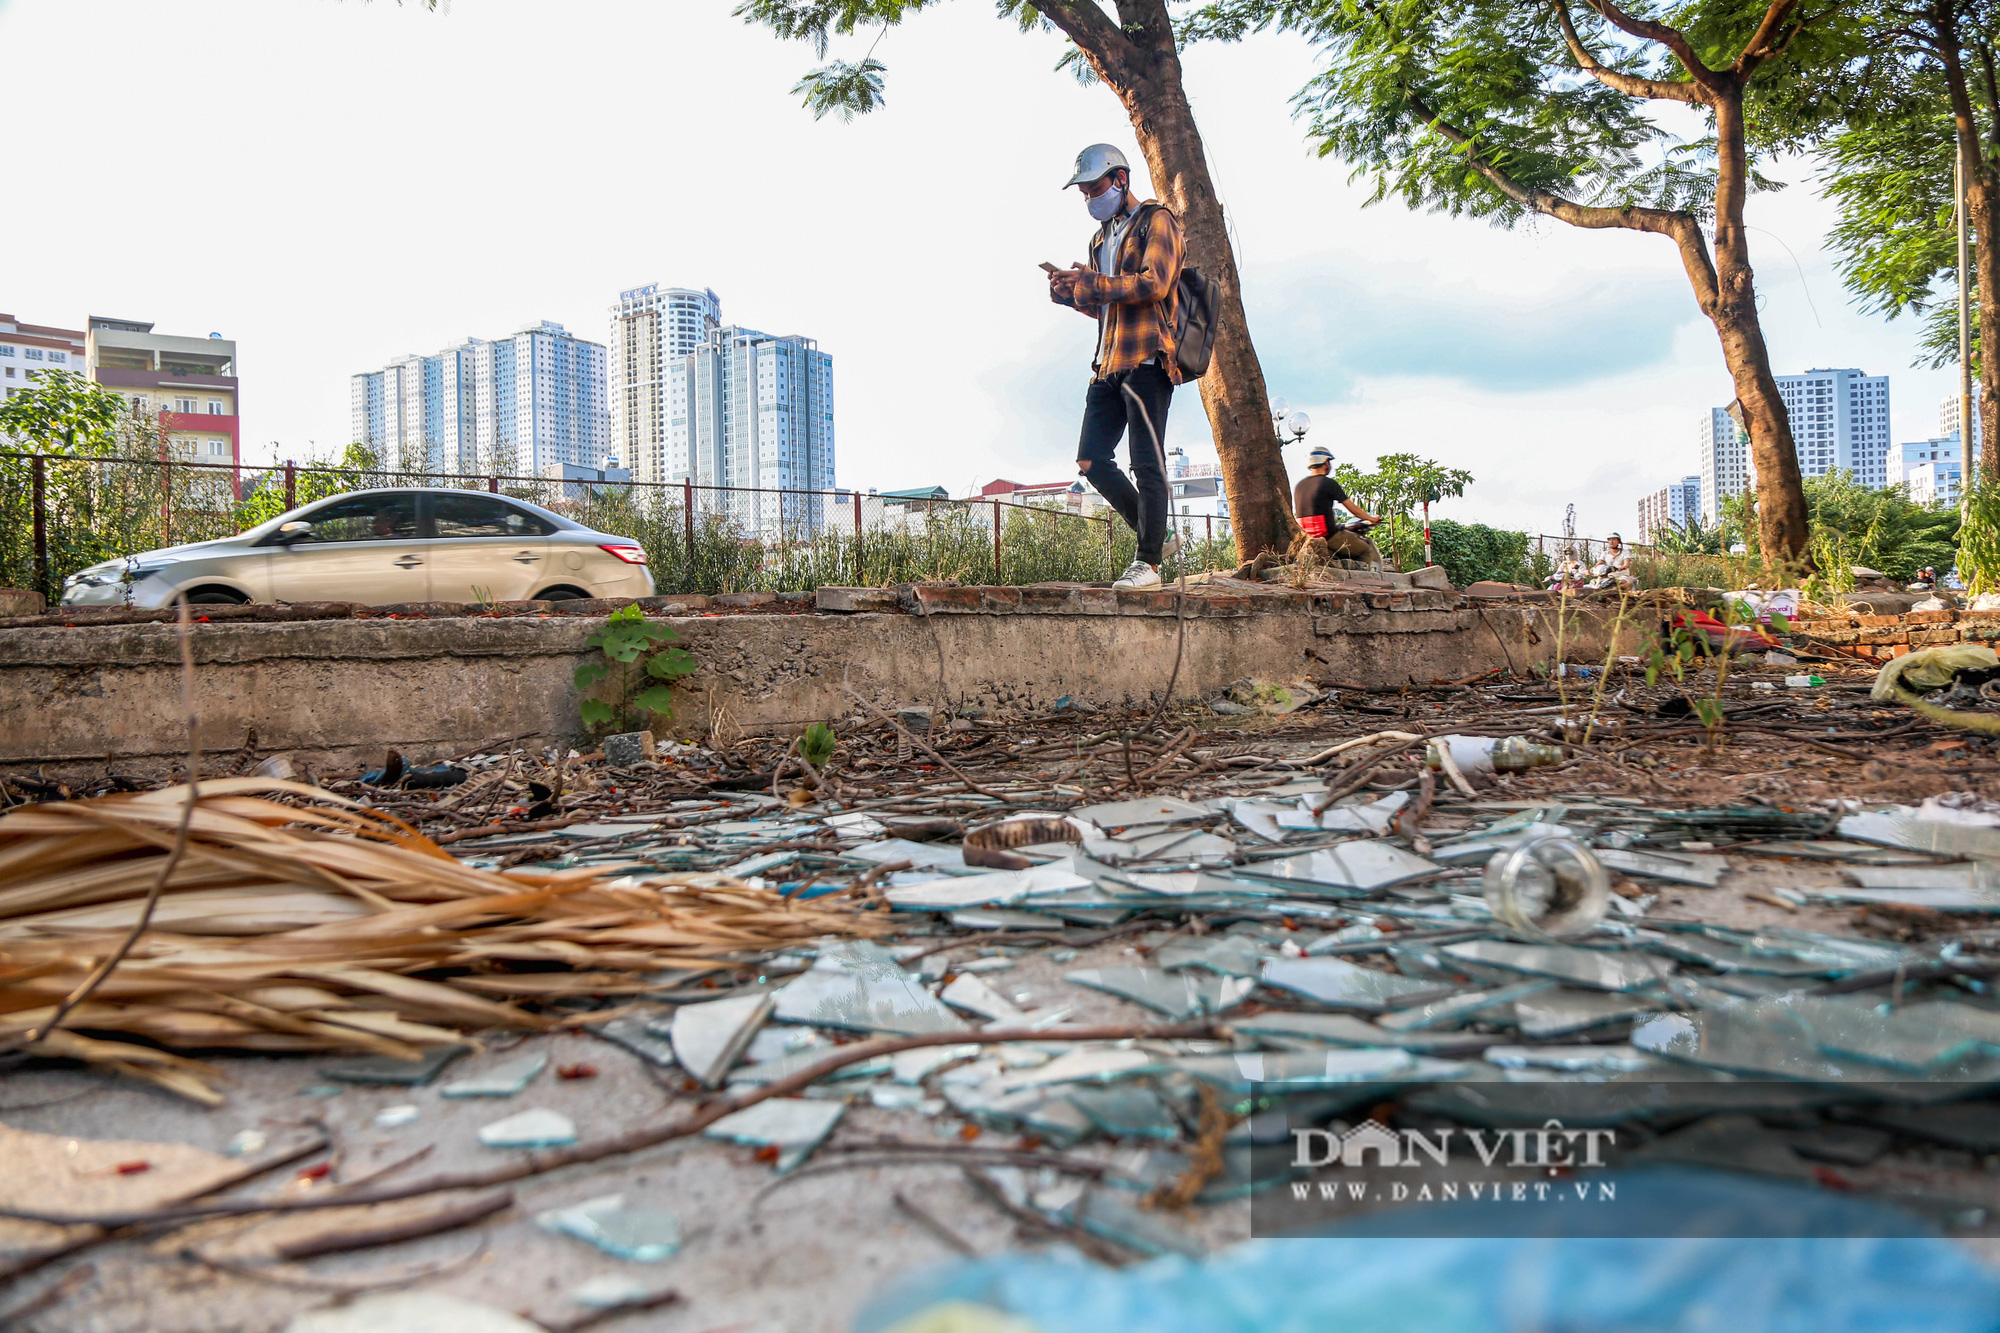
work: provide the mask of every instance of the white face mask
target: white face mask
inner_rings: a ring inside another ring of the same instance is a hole
[[[1087,199],[1087,208],[1091,217],[1098,222],[1108,221],[1120,212],[1124,198],[1123,192],[1117,186],[1112,186],[1096,197]]]

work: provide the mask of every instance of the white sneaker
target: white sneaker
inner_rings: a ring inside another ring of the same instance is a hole
[[[1114,589],[1140,590],[1158,588],[1163,582],[1156,567],[1136,559],[1112,585]]]
[[[1181,551],[1183,543],[1181,535],[1177,532],[1170,535],[1163,544],[1161,559],[1162,564],[1173,558]]]

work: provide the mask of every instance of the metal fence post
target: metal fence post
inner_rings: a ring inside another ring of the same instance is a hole
[[[31,461],[33,534],[36,586],[48,600],[53,601],[49,576],[45,490],[45,457],[36,453]]]
[[[488,489],[489,493],[498,494],[500,489],[499,484],[499,477],[491,474],[488,478]]]
[[[693,509],[694,499],[691,477],[684,479],[685,568],[686,572],[687,585],[684,591],[695,592],[693,579],[694,565],[694,520]]]
[[[865,586],[862,582],[862,541],[863,533],[862,492],[857,488],[851,492],[854,511],[854,539],[853,578],[856,586]]]
[[[285,507],[288,512],[297,507],[296,494],[296,469],[293,461],[287,460],[284,465]]]
[[[1002,566],[1002,519],[1000,502],[996,499],[993,503],[993,536],[994,580],[996,585],[1003,583]]]
[[[1114,522],[1111,516],[1107,515],[1104,521],[1106,525],[1108,568],[1114,581],[1117,577]]]

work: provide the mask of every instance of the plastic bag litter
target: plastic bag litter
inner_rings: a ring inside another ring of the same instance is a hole
[[[1095,1266],[1076,1256],[1000,1256],[911,1278],[864,1309],[853,1324],[856,1333],[923,1333],[937,1329],[1005,1329],[1012,1333],[1101,1333],[1110,1329],[1170,1333],[1398,1333],[1422,1329],[1469,1333],[1514,1333],[1527,1329],[1615,1329],[1623,1333],[1740,1329],[1771,1333],[1986,1333],[2000,1325],[2000,1279],[1957,1246],[1882,1203],[1738,1175],[1681,1169],[1625,1174],[1622,1179],[1650,1178],[1650,1198],[1674,1220],[1649,1229],[1629,1218],[1621,1230],[1684,1231],[1691,1217],[1723,1235],[1673,1238],[1531,1235],[1489,1238],[1444,1238],[1452,1228],[1491,1229],[1490,1202],[1406,1210],[1411,1220],[1431,1223],[1426,1233],[1251,1241],[1203,1263],[1172,1257],[1117,1271]],[[967,1307],[1027,1324],[972,1321]]]
[[[2000,656],[1989,646],[1960,643],[1917,650],[1891,660],[1882,667],[1871,690],[1871,698],[1885,702],[1903,701],[1906,692],[1919,694],[1949,686],[1960,670],[2000,667]]]

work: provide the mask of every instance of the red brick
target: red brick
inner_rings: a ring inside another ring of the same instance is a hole
[[[1960,638],[1959,630],[1954,627],[1941,627],[1932,629],[1915,629],[1910,632],[1908,638],[1909,643],[1914,646],[1925,646],[1958,642]]]
[[[1018,590],[1020,595],[1019,610],[1025,613],[1048,614],[1080,614],[1082,609],[1080,590],[1075,588],[1061,588],[1028,586]]]
[[[1877,628],[1862,629],[1859,633],[1860,641],[1864,643],[1886,644],[1909,643],[1909,631],[1897,625],[1892,621],[1890,625]]]
[[[960,613],[977,612],[982,609],[981,590],[975,587],[959,587],[940,585],[917,585],[910,590],[919,614]]]
[[[1891,615],[1887,616],[1877,615],[1861,615],[1854,618],[1856,623],[1865,628],[1876,628],[1901,625],[1901,617]]]
[[[1011,613],[1021,609],[1023,602],[1022,592],[1019,588],[1006,586],[984,586],[978,589],[981,596],[982,609],[994,613]]]
[[[1080,609],[1083,614],[1098,615],[1114,615],[1118,613],[1118,604],[1116,590],[1109,588],[1084,588],[1078,590]]]
[[[1206,615],[1227,617],[1247,615],[1250,611],[1252,603],[1250,597],[1244,594],[1213,594],[1203,596],[1200,600],[1204,606]]]
[[[1927,611],[1914,611],[1907,613],[1904,619],[1909,625],[1947,624],[1953,621],[1955,613],[1949,609]]]

